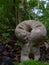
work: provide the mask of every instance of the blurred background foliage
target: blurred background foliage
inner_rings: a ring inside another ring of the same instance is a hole
[[[12,38],[14,34],[14,32],[16,25],[20,23],[22,21],[31,19],[36,20],[38,20],[42,22],[45,26],[47,30],[47,34],[46,39],[49,39],[49,0],[0,0],[0,39],[3,40],[1,38],[5,39],[3,38],[7,39],[8,38]]]

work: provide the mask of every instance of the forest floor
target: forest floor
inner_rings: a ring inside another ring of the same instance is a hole
[[[14,63],[15,61],[18,62],[16,61],[20,62],[21,52],[21,47],[19,46],[15,46],[16,41],[17,43],[17,37],[16,39],[15,35],[11,35],[11,37],[4,37],[0,36],[0,64],[3,63],[4,65],[4,62],[10,62],[10,64],[8,65],[11,65],[13,61]],[[48,47],[45,52],[45,48],[44,50],[42,46],[41,56],[39,60],[40,61],[44,61],[49,62],[49,48],[47,44],[45,45]],[[44,57],[48,56],[47,57],[47,58]],[[36,57],[38,58],[37,55]],[[46,53],[46,54],[45,55],[45,53]],[[44,56],[43,57],[43,55],[44,55]]]

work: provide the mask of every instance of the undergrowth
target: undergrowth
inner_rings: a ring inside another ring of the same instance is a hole
[[[21,61],[23,62],[16,64],[18,63],[14,63],[14,65],[49,65],[49,63],[45,62],[36,61],[32,60],[29,60],[25,61]]]

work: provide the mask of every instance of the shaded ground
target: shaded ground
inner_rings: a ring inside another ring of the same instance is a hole
[[[4,64],[3,65],[9,64],[7,65],[13,65],[13,62],[16,62],[14,61],[19,62],[20,62],[21,54],[21,47],[19,45],[15,45],[16,41],[17,43],[17,37],[16,39],[15,35],[11,34],[11,37],[9,38],[5,38],[1,36],[0,37],[0,65]],[[49,46],[47,49],[45,46],[41,46],[40,49],[40,56],[39,61],[48,61],[49,63]],[[31,59],[35,58],[33,56],[35,55],[31,54],[30,53],[30,57],[29,55],[30,59]]]
[[[18,46],[14,45],[14,46],[9,43],[7,44],[0,43],[0,65],[4,64],[2,65],[8,64],[9,65],[13,65],[13,62],[17,61],[15,62],[20,62],[21,49],[21,47],[17,45]]]

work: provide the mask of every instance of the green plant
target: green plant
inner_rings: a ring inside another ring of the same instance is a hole
[[[49,63],[42,62],[31,60],[27,60],[29,61],[24,61],[19,64],[20,65],[49,65]]]

